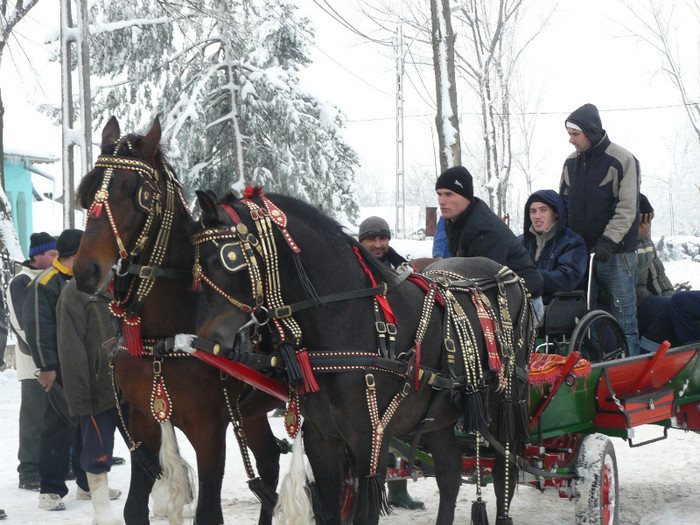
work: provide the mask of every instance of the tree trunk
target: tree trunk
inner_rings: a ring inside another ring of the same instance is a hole
[[[433,57],[435,73],[437,108],[436,124],[438,136],[440,169],[441,172],[450,167],[461,164],[461,155],[455,74],[454,53],[454,36],[452,28],[449,0],[431,0],[432,37]]]

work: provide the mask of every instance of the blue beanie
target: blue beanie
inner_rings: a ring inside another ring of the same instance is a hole
[[[30,245],[29,256],[30,258],[38,254],[42,254],[48,251],[56,248],[56,242],[54,237],[45,232],[39,232],[31,234],[30,238]]]

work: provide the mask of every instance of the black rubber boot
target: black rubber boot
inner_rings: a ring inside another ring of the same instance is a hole
[[[407,480],[400,480],[387,481],[387,485],[389,490],[388,498],[390,506],[406,508],[412,510],[425,508],[423,502],[412,498],[407,491]]]

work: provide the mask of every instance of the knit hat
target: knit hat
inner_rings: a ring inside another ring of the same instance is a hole
[[[650,203],[648,199],[645,195],[640,193],[639,196],[639,205],[640,223],[644,224],[649,222],[653,219],[654,215],[654,210]]]
[[[473,182],[472,177],[468,170],[462,166],[455,166],[445,170],[438,178],[435,187],[436,190],[441,189],[447,189],[464,197],[469,200],[473,200]]]
[[[367,217],[360,225],[359,232],[359,240],[360,242],[366,238],[380,236],[385,236],[391,239],[391,232],[388,223],[380,217],[376,216]]]
[[[31,234],[30,239],[30,245],[29,256],[30,258],[35,255],[42,254],[48,251],[56,248],[56,241],[54,237],[44,231]]]
[[[56,241],[56,248],[59,253],[59,258],[64,258],[69,257],[77,253],[83,233],[83,231],[79,229],[66,229],[61,233]]]

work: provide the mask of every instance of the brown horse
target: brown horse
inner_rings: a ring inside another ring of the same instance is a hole
[[[200,525],[223,523],[220,494],[225,462],[226,431],[239,398],[243,426],[263,481],[274,492],[278,476],[279,448],[268,424],[266,413],[279,404],[278,400],[255,392],[200,360],[187,356],[155,358],[148,352],[153,346],[142,341],[159,340],[182,332],[194,333],[194,295],[190,290],[193,253],[187,230],[192,220],[181,195],[178,182],[159,148],[161,129],[157,118],[146,136],[130,135],[121,138],[117,120],[113,116],[102,131],[101,154],[94,169],[84,177],[78,190],[81,205],[90,211],[85,232],[76,259],[74,273],[80,291],[91,293],[112,283],[116,299],[112,311],[123,317],[124,339],[129,352],[122,348],[116,353],[114,368],[118,386],[129,404],[128,428],[132,441],[131,482],[123,516],[127,524],[148,524],[148,499],[156,474],[141,467],[156,457],[170,432],[160,432],[168,420],[183,431],[196,452],[199,490],[195,522]],[[270,509],[261,508],[260,524],[271,524]]]

